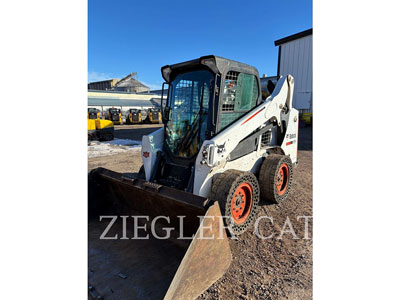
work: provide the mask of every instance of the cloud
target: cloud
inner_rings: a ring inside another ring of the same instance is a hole
[[[93,82],[106,80],[114,78],[113,77],[111,74],[107,73],[98,72],[92,71],[93,72],[88,72],[88,82]]]

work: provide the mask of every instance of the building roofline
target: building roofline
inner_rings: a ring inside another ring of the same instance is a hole
[[[112,79],[108,79],[99,81],[88,82],[88,84],[99,83],[109,82],[115,80],[121,80],[117,78],[110,78]]]
[[[102,90],[88,89],[88,92],[104,93],[117,94],[137,94],[139,93],[131,92],[122,91],[112,90]]]
[[[312,35],[312,28],[307,30],[285,37],[281,39],[277,40],[274,42],[275,46],[278,46],[291,41],[299,39],[303,37],[305,37],[309,35]]]

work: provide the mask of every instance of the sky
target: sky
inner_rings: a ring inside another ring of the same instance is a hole
[[[121,78],[132,72],[137,72],[137,79],[153,89],[160,89],[163,82],[160,70],[161,66],[185,61],[212,54],[239,61],[256,67],[261,75],[274,76],[277,71],[278,47],[274,46],[274,41],[307,29],[312,28],[312,0],[289,0],[283,1],[261,0],[221,0],[183,1],[179,0],[161,1],[147,1],[121,0],[115,1],[89,0],[88,5],[88,82],[116,78]]]

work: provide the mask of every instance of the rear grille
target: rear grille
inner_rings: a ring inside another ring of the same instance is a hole
[[[152,116],[153,120],[159,120],[159,114],[157,113],[153,113]]]
[[[223,104],[222,107],[222,111],[234,111],[234,104]]]
[[[268,132],[263,133],[261,137],[261,147],[265,147],[269,146],[269,145],[271,141],[271,131],[266,131]]]
[[[119,121],[119,116],[117,115],[112,115],[112,121]]]
[[[224,83],[224,94],[222,102],[222,111],[225,112],[230,111],[234,111],[235,107],[236,93],[238,77],[239,73],[234,71],[229,71],[226,76]]]
[[[132,114],[132,120],[134,121],[138,121],[139,119],[137,114]]]

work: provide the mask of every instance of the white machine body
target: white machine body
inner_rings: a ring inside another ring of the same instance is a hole
[[[216,174],[232,169],[257,173],[263,159],[271,153],[277,153],[289,156],[294,166],[297,164],[298,136],[299,112],[292,107],[294,80],[291,74],[280,78],[273,92],[266,100],[209,140],[204,141],[197,156],[195,164],[193,194],[205,197],[209,196],[213,179]],[[163,151],[164,129],[161,128],[142,138],[142,157],[147,181],[149,181],[151,172],[155,166],[157,158],[157,152]],[[240,142],[253,133],[257,136],[257,131],[261,131],[256,139],[257,143],[256,150],[238,158],[230,160],[232,152]],[[270,128],[268,133],[269,141],[268,146],[263,146],[263,128],[272,124],[278,125]],[[277,144],[278,130],[282,130],[285,129],[282,143]]]

